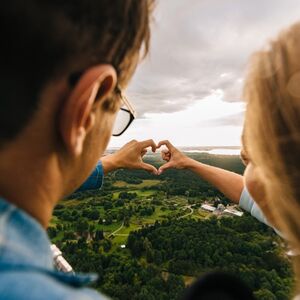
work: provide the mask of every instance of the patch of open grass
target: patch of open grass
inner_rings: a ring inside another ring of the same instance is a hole
[[[142,191],[144,190],[132,190],[129,192],[133,192],[137,194],[139,198],[140,197],[147,197],[152,196],[157,193],[156,192],[155,190],[148,190]]]
[[[114,235],[113,241],[113,245],[116,247],[118,247],[123,244],[126,244],[128,237],[129,236],[124,236],[116,235],[115,237]]]
[[[83,200],[77,199],[73,199],[71,200],[62,200],[58,203],[62,204],[67,207],[75,206],[80,204],[81,203],[85,202],[85,201],[89,199],[81,199]]]
[[[98,230],[102,230],[107,233],[112,232],[116,230],[121,226],[122,222],[115,222],[109,225],[101,224],[97,224],[96,227]]]
[[[116,233],[119,234],[128,234],[132,231],[138,230],[138,229],[142,227],[138,225],[133,223],[132,224],[131,222],[129,227],[124,226],[121,230]]]
[[[154,190],[144,190],[146,191],[139,190],[133,189],[135,190],[127,190],[128,193],[136,193],[138,197],[144,198],[142,197],[148,197],[152,196],[158,192]],[[112,194],[112,199],[115,200],[119,198],[119,196],[120,192],[115,192],[113,193]]]
[[[129,188],[140,189],[140,188],[154,186],[162,182],[159,180],[143,180],[143,182],[139,184],[130,184],[124,181],[117,181],[112,185],[115,187],[125,188]]]

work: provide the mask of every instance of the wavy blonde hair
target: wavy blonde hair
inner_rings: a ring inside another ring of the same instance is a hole
[[[277,225],[295,250],[300,251],[300,21],[278,35],[277,40],[271,41],[269,49],[253,54],[244,89],[244,97],[247,102],[247,106],[245,126],[245,140],[248,153],[251,160],[257,167],[259,175],[265,188],[268,207]],[[298,278],[300,273],[299,257],[294,263],[294,268]]]

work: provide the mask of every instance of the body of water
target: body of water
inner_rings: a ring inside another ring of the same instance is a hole
[[[179,147],[180,151],[187,153],[207,153],[217,155],[240,155],[240,148],[238,147],[227,147],[225,146],[224,148],[220,147]],[[118,150],[120,148],[109,148],[111,149],[107,149],[106,154],[109,154],[114,152]],[[161,149],[159,149],[156,153],[157,154],[152,154],[153,153],[149,150],[147,154],[150,155],[154,155],[159,154]]]
[[[215,148],[217,149],[201,150],[186,150],[183,152],[190,153],[207,153],[217,155],[240,155],[240,149],[236,149],[220,148]]]

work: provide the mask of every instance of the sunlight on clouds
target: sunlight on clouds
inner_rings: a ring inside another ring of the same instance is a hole
[[[240,112],[244,111],[244,104],[240,102],[236,102],[232,103],[222,101],[224,94],[222,90],[214,90],[211,95],[203,99],[204,100],[195,101],[195,103],[184,110],[178,112],[170,113],[146,113],[145,116],[148,119],[156,120],[160,122],[167,123],[172,122],[174,124],[180,120],[184,123],[189,124],[199,124],[206,125],[203,121],[212,120],[218,118],[222,118]]]
[[[242,126],[226,126],[218,124],[218,119],[225,119],[244,111],[244,103],[238,102],[231,103],[223,101],[223,90],[216,90],[209,96],[202,100],[197,101],[184,110],[178,112],[168,113],[145,113],[145,119],[137,119],[122,137],[111,139],[110,147],[120,146],[128,141],[132,139],[142,140],[152,138],[156,141],[168,139],[178,146],[199,146],[210,145],[214,146],[221,145],[227,145],[232,146],[240,144],[240,138]]]
[[[158,2],[155,9],[151,35],[150,54],[138,68],[126,92],[129,99],[137,110],[140,118],[136,120],[124,135],[111,141],[111,145],[120,146],[133,138],[138,140],[152,138],[157,141],[163,139],[169,139],[177,145],[187,146],[196,145],[239,145],[243,116],[244,106],[241,102],[244,78],[248,60],[252,53],[266,46],[268,41],[276,35],[278,31],[299,19],[300,1],[292,0],[266,0],[246,1],[242,0],[232,1],[208,0],[198,1],[164,0]]]

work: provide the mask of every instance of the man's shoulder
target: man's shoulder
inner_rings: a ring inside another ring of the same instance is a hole
[[[33,271],[11,270],[9,271],[0,271],[0,299],[10,300],[15,299],[30,299],[34,300],[41,299],[49,299],[53,300],[57,299],[92,300],[101,300],[108,299],[97,292],[98,291],[88,288],[80,288],[69,285],[46,273]]]

